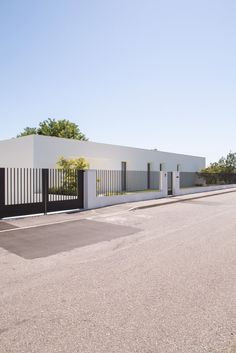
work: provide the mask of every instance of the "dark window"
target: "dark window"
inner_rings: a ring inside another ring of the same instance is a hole
[[[121,164],[121,172],[122,170],[121,177],[121,183],[122,191],[126,191],[126,179],[127,163],[124,161],[122,161]]]
[[[150,189],[150,185],[151,173],[151,163],[147,163],[147,189]]]

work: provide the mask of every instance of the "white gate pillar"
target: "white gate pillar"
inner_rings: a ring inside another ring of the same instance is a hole
[[[84,208],[86,209],[90,209],[96,207],[96,170],[86,170],[84,173]]]
[[[175,196],[179,195],[180,185],[180,172],[175,171],[174,173],[173,171],[173,182],[172,180],[173,184],[172,186],[173,188],[173,196]]]
[[[162,193],[163,197],[167,197],[168,195],[168,173],[165,171],[161,171],[160,174],[160,190]]]

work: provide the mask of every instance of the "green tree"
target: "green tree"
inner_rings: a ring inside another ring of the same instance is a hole
[[[23,132],[16,136],[19,137],[35,134],[40,135],[50,136],[74,139],[86,141],[87,139],[85,135],[81,132],[79,128],[76,124],[65,119],[59,120],[52,119],[48,119],[43,121],[39,123],[39,127],[35,128],[26,127],[23,131]]]
[[[202,169],[200,173],[199,172],[199,176],[205,180],[206,184],[210,185],[217,184],[230,184],[235,182],[236,164],[236,153],[229,152],[227,156],[225,157],[221,157],[218,162],[211,163],[207,168]]]
[[[17,137],[21,137],[30,135],[34,135],[37,134],[37,128],[26,127],[23,131],[24,132],[22,132],[18,135],[17,136]]]
[[[235,173],[236,171],[236,153],[231,152],[230,151],[226,157],[221,157],[218,162],[211,163],[207,168],[202,169],[201,173]]]
[[[60,186],[56,188],[52,188],[49,190],[51,194],[52,193],[61,194],[76,195],[77,191],[77,183],[75,175],[76,175],[76,170],[84,170],[89,168],[89,163],[83,157],[71,159],[67,159],[64,157],[60,157],[58,161],[57,160],[57,165],[59,172],[59,173],[61,180],[61,186]]]
[[[66,159],[66,158],[62,156],[62,158],[61,156],[57,162],[57,165],[58,169],[62,169],[66,170],[73,169],[85,170],[89,168],[89,164],[86,160],[86,159],[82,157],[71,159]]]
[[[225,167],[227,172],[230,173],[236,172],[236,153],[234,153],[230,152],[227,156],[224,162],[225,162]]]

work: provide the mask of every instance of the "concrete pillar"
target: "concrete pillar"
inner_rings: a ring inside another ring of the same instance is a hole
[[[91,209],[95,207],[96,193],[96,170],[86,170],[84,173],[84,208],[87,209]]]
[[[167,174],[168,175],[166,171],[161,171],[160,174],[160,189],[162,193],[163,197],[167,197],[168,195],[168,178]]]
[[[180,187],[180,172],[175,171],[174,173],[173,171],[173,196],[175,196],[179,195]]]

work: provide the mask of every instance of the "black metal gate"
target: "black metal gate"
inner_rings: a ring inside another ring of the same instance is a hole
[[[71,170],[24,168],[0,168],[0,218],[31,214],[44,213],[55,211],[83,208],[83,170]]]
[[[70,169],[66,170],[54,169],[50,169],[48,170],[44,170],[45,176],[45,184],[47,187],[46,193],[47,197],[46,201],[46,212],[59,211],[59,210],[72,209],[83,208],[83,170],[74,170]]]

